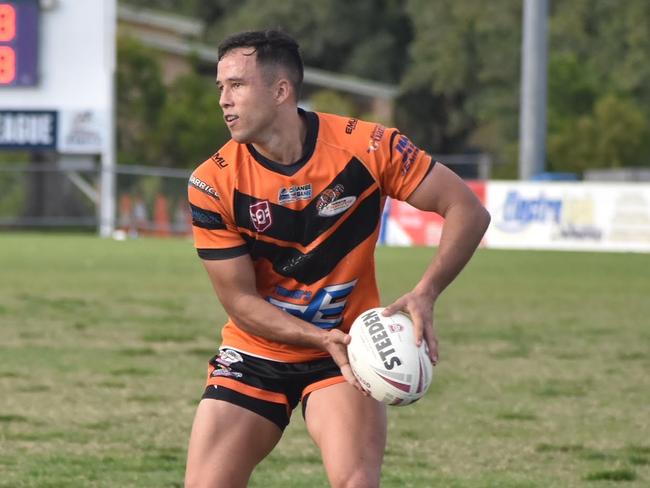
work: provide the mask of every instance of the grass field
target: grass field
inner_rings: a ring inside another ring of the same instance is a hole
[[[495,251],[482,250],[439,302],[436,313],[441,343],[441,359],[432,388],[424,399],[414,405],[390,410],[389,433],[382,487],[650,487],[650,259],[649,255]],[[204,378],[207,360],[218,344],[218,328],[225,318],[189,241],[144,239],[122,242],[75,235],[0,234],[0,487],[181,487],[187,439]],[[301,416],[297,413],[278,448],[255,472],[250,486],[262,488],[327,487],[318,452],[305,433]],[[384,304],[410,288],[426,265],[433,250],[379,248],[376,254]]]

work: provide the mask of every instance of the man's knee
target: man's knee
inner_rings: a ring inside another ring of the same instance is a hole
[[[380,484],[380,468],[372,467],[364,467],[362,466],[347,472],[341,471],[334,473],[330,476],[330,482],[333,488],[378,488]]]
[[[193,473],[188,471],[185,476],[184,484],[184,488],[206,488],[208,480],[205,478],[200,476],[199,477],[197,473]]]
[[[190,470],[186,471],[184,487],[187,488],[244,488],[248,485],[248,481],[252,473],[252,469],[237,469],[239,470],[214,468],[203,472]]]
[[[249,478],[256,465],[270,452],[280,439],[282,432],[277,426],[267,419],[251,411],[230,403],[219,400],[203,399],[198,407],[190,438],[186,468],[185,485],[188,488],[218,487],[223,488],[246,487]]]

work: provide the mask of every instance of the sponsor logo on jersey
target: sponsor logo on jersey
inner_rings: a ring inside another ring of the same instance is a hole
[[[358,120],[354,118],[350,118],[347,123],[345,130],[346,134],[352,134],[357,125],[358,121]]]
[[[338,198],[344,193],[344,187],[340,184],[336,184],[333,188],[329,188],[323,191],[318,198],[317,204],[318,214],[320,216],[327,217],[336,215],[342,213],[353,205],[356,200],[356,196],[350,196],[342,198]]]
[[[262,232],[268,229],[272,224],[272,219],[269,202],[265,200],[250,205],[249,210],[250,217],[254,227],[258,232]]]
[[[349,296],[352,292],[358,280],[356,279],[345,283],[327,286],[318,290],[313,296],[308,303],[297,304],[291,302],[270,297],[265,297],[268,302],[289,313],[322,329],[331,329],[339,326],[343,320],[343,313]]]
[[[377,124],[373,129],[370,138],[369,145],[367,151],[368,153],[373,152],[379,149],[380,142],[385,132],[385,128],[381,125]]]
[[[189,181],[190,185],[196,188],[200,191],[209,195],[218,200],[220,199],[218,192],[211,186],[193,175],[191,175]]]
[[[233,371],[229,369],[220,367],[221,368],[214,369],[211,374],[211,377],[225,377],[242,378],[243,374],[240,372]]]
[[[226,228],[221,215],[219,213],[199,207],[190,203],[191,214],[192,218],[192,223],[194,226],[210,230],[221,230]]]
[[[298,186],[292,186],[288,188],[280,188],[278,195],[278,202],[283,205],[296,201],[301,200],[308,200],[312,198],[312,187],[311,182],[307,184]]]
[[[243,362],[243,358],[240,353],[234,350],[230,349],[222,349],[216,359],[217,362],[224,365],[229,365],[236,362]]]
[[[357,198],[354,196],[349,196],[334,201],[328,204],[318,211],[319,215],[326,217],[337,215],[345,211],[351,207],[355,202]]]
[[[280,296],[297,300],[310,301],[312,297],[312,292],[307,290],[308,291],[302,290],[291,290],[283,287],[278,284],[275,289],[275,293]]]
[[[224,158],[218,152],[214,154],[213,154],[210,159],[220,168],[222,169],[228,166],[228,164]]]
[[[396,151],[400,153],[402,157],[401,162],[402,166],[401,171],[403,175],[406,175],[410,170],[416,158],[419,153],[420,149],[415,146],[406,136],[402,135],[398,138],[395,147]]]
[[[323,208],[330,203],[334,201],[343,193],[344,189],[343,185],[337,183],[333,188],[329,188],[325,190],[319,195],[317,203],[317,207],[319,211]]]
[[[211,377],[229,377],[240,378],[244,375],[240,372],[234,371],[231,368],[231,364],[239,362],[243,362],[243,358],[239,352],[229,349],[222,349],[213,361],[214,370],[210,374]]]

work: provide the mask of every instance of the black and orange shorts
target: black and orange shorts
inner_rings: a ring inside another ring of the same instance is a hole
[[[313,361],[297,363],[285,363],[257,357],[223,347],[209,362],[207,385],[202,398],[217,399],[237,405],[252,411],[275,423],[282,431],[287,427],[293,409],[302,401],[302,412],[304,417],[308,396],[314,391],[335,384],[345,382],[340,369],[331,357]]]

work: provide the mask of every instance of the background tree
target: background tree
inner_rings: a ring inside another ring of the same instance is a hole
[[[553,3],[550,41],[548,153],[549,169],[580,172],[589,168],[606,168],[630,166],[650,166],[650,67],[646,61],[650,51],[650,4],[642,0],[619,2],[608,0],[558,0]]]
[[[476,2],[472,0],[444,0],[433,2],[425,0],[409,0],[408,13],[414,27],[414,39],[409,48],[409,66],[401,83],[402,94],[396,106],[396,121],[420,146],[437,153],[469,152],[479,150],[494,153],[498,158],[517,136],[517,121],[521,6],[519,0],[499,0],[492,2]]]
[[[230,137],[223,120],[222,112],[219,106],[219,95],[213,80],[194,73],[179,78],[170,86],[164,107],[161,112],[153,144],[159,149],[157,159],[160,165],[193,168],[216,152]]]
[[[487,152],[499,163],[495,176],[517,177],[522,0],[495,0],[489,3],[472,0],[341,0],[268,2],[264,0],[243,0],[235,3],[224,0],[133,0],[128,3],[159,8],[200,18],[206,22],[204,41],[215,46],[225,35],[242,30],[280,27],[300,40],[306,65],[400,85],[400,94],[395,104],[394,123],[418,144],[433,153]],[[592,167],[650,166],[650,90],[650,3],[645,0],[554,0],[550,2],[547,166],[549,170],[579,172]],[[188,104],[196,114],[212,103],[209,95],[199,96],[200,81],[183,80],[171,87],[161,101],[156,81],[150,88],[127,87],[132,101],[133,90],[147,90],[142,104],[158,103],[157,109],[128,104],[122,105],[136,113],[135,120],[159,119],[156,143],[165,148],[156,157],[168,164],[186,164],[178,160],[194,159],[193,153],[180,154],[183,144],[190,151],[226,135],[218,121],[195,118],[177,104]],[[313,100],[314,106],[326,111],[345,111],[350,100],[324,91]],[[123,134],[121,140],[131,153],[150,158],[137,134]],[[144,72],[130,74],[141,84],[154,68],[138,57],[132,63],[142,63]],[[184,139],[198,141],[165,146],[165,141]],[[189,89],[190,96],[175,92]]]
[[[281,2],[269,2],[265,0],[247,0],[230,4],[224,16],[207,29],[207,40],[215,45],[227,35],[242,30],[279,28],[295,36],[300,42],[305,64],[323,69],[369,78],[378,81],[396,83],[400,80],[407,61],[404,55],[412,36],[411,24],[403,1],[395,0],[333,0],[316,2],[309,0],[285,0]]]
[[[151,144],[166,97],[166,90],[163,84],[161,70],[156,52],[141,45],[137,40],[124,36],[118,36],[117,48],[116,100],[117,106],[116,134],[119,162],[123,164],[143,164],[154,160],[157,148]]]
[[[218,93],[212,80],[198,74],[198,69],[177,79],[169,86],[164,86],[158,58],[154,52],[130,38],[120,38],[118,44],[117,101],[117,138],[119,162],[123,164],[146,164],[175,167],[194,167],[215,152],[229,138],[218,103]]]

